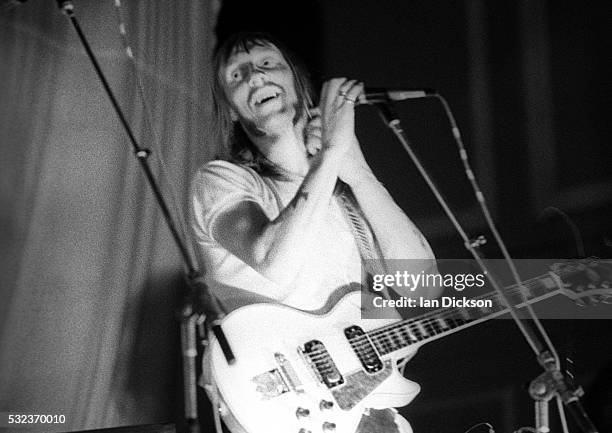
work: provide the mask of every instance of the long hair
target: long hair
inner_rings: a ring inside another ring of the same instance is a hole
[[[256,46],[271,47],[278,49],[288,64],[293,74],[297,98],[296,114],[294,118],[294,124],[315,105],[315,93],[307,70],[303,64],[286,46],[269,34],[256,32],[241,32],[228,37],[217,49],[213,61],[214,68],[213,72],[212,93],[214,108],[214,126],[218,137],[221,141],[221,154],[217,157],[251,167],[260,174],[270,176],[276,176],[280,174],[278,167],[265,157],[250,140],[240,123],[232,120],[229,103],[224,88],[225,79],[222,74],[223,70],[229,59],[236,51],[244,51],[248,53],[250,49]]]

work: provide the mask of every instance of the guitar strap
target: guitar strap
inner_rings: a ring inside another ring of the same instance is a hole
[[[356,198],[348,185],[339,180],[339,199],[350,226],[360,254],[363,268],[367,275],[366,283],[370,291],[372,286],[372,275],[378,275],[387,274],[382,258],[383,257],[380,247],[375,238],[372,230],[358,204]],[[366,410],[355,433],[412,433],[412,429],[407,421],[397,414],[397,410],[391,408],[380,410]],[[377,294],[391,300],[387,287]]]
[[[374,236],[373,232],[361,210],[351,189],[346,183],[339,181],[338,184],[339,193],[338,195],[341,206],[348,221],[360,254],[363,268],[367,276],[366,282],[370,291],[372,284],[372,276],[386,274],[386,270],[383,264],[381,249]],[[386,288],[378,295],[382,294],[389,300],[389,295]]]

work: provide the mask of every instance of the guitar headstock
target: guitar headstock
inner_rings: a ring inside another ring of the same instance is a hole
[[[554,274],[556,280],[560,283],[563,294],[574,300],[580,306],[593,305],[599,303],[612,304],[612,260],[602,260],[591,258],[565,263],[557,263],[551,266],[551,273]]]

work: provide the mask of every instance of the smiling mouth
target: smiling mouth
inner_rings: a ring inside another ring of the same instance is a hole
[[[256,101],[255,100],[255,105],[260,105],[265,104],[265,103],[277,98],[279,96],[277,95],[273,95],[275,96],[264,97],[263,99]]]
[[[274,100],[278,98],[282,93],[279,89],[267,88],[268,89],[263,89],[257,92],[253,99],[253,106],[260,106]]]

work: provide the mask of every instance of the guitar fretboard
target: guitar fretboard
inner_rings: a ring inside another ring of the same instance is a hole
[[[505,301],[496,291],[474,298],[469,298],[475,300],[490,300],[490,303],[481,303],[493,306],[473,307],[456,307],[440,309],[430,312],[416,318],[407,319],[369,332],[360,338],[370,340],[381,356],[386,355],[411,345],[445,335],[456,330],[501,315],[509,310]],[[526,281],[521,285],[514,285],[504,289],[505,295],[513,305],[520,307],[552,295],[559,289],[557,282],[551,275],[544,275]],[[455,298],[460,299],[457,295]]]

